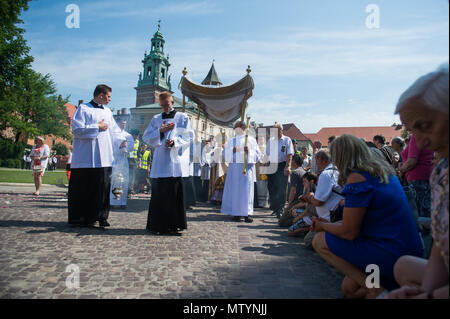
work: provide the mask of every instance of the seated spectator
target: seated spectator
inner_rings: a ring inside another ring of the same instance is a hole
[[[283,212],[280,217],[278,223],[280,227],[289,227],[292,223],[292,217],[290,212],[292,208],[300,203],[298,199],[300,195],[304,194],[304,184],[302,178],[306,172],[303,170],[302,165],[303,160],[298,154],[294,154],[292,158],[292,167],[294,170],[291,175],[290,179],[291,178],[288,202],[287,206],[283,208]]]
[[[312,224],[312,217],[318,217],[317,212],[314,205],[306,203],[304,200],[305,195],[312,193],[315,193],[316,189],[317,178],[313,173],[308,172],[303,175],[304,193],[303,195],[299,197],[299,203],[292,208],[289,212],[292,218],[291,221],[291,226],[289,227],[288,234],[290,236],[298,236],[303,235],[309,232]]]
[[[299,196],[303,194],[303,183],[302,178],[305,173],[306,173],[304,169],[302,168],[303,160],[298,154],[294,154],[292,158],[292,172],[290,178],[290,185],[289,200],[288,198],[289,205],[293,203]]]
[[[397,287],[394,277],[393,270],[394,265],[399,257],[406,253],[416,256],[422,256],[423,248],[407,199],[392,167],[385,161],[380,161],[373,157],[365,143],[355,136],[345,134],[336,139],[330,146],[332,161],[339,171],[339,184],[344,186],[345,205],[341,222],[331,223],[324,219],[313,218],[312,230],[320,233],[315,236],[313,242],[314,249],[330,264],[345,275],[342,285],[343,293],[349,298],[376,298],[385,288],[390,289]],[[380,280],[380,288],[367,288],[366,283],[366,267],[372,264],[379,266]]]
[[[397,105],[396,113],[400,113],[400,118],[407,128],[412,130],[418,147],[422,148],[426,147],[436,152],[440,160],[433,172],[430,180],[431,186],[432,234],[434,241],[430,256],[428,260],[411,256],[403,256],[396,262],[394,270],[395,278],[401,287],[397,290],[390,292],[386,297],[394,299],[402,298],[429,299],[436,298],[449,299],[449,293],[449,165],[449,69],[448,64],[439,70],[428,74],[420,78],[401,96]]]
[[[394,166],[395,160],[395,156],[394,151],[391,147],[386,144],[386,140],[384,136],[382,135],[375,135],[373,139],[373,142],[376,146],[382,153],[385,159],[390,165]]]
[[[403,162],[399,165],[399,169],[401,176],[405,176],[409,186],[413,189],[418,211],[420,217],[430,217],[431,201],[431,191],[429,181],[433,167],[434,154],[433,151],[425,148],[421,149],[417,146],[415,135],[412,134],[410,141],[402,153]]]
[[[372,154],[376,158],[380,160],[386,160],[386,159],[383,154],[377,147],[373,142],[365,142],[365,143],[369,148]]]
[[[316,191],[315,193],[311,193],[305,196],[304,199],[307,203],[313,204],[316,208],[319,217],[330,222],[330,214],[332,214],[338,209],[340,201],[343,199],[342,193],[342,188],[338,183],[338,179],[339,173],[335,166],[331,162],[328,150],[321,150],[316,155],[316,164],[318,168],[322,172],[319,176]]]
[[[394,137],[391,142],[392,146],[392,147],[396,153],[394,167],[397,169],[402,161],[402,157],[401,155],[406,145],[406,144],[403,138],[396,136],[398,137]]]

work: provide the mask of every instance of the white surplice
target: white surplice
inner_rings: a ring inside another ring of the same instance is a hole
[[[225,182],[224,191],[222,200],[221,213],[233,216],[246,216],[253,215],[254,189],[254,183],[256,180],[256,174],[255,165],[260,159],[262,154],[254,137],[248,136],[248,157],[246,175],[243,174],[244,160],[245,135],[238,135],[227,143],[223,152],[226,161],[229,165]],[[238,148],[237,152],[233,153],[234,146]]]
[[[143,136],[143,140],[152,147],[154,148],[154,152],[150,177],[155,178],[180,177],[186,177],[191,176],[190,157],[190,144],[194,137],[194,132],[187,114],[177,111],[173,119],[162,119],[162,114],[155,115],[152,119]],[[165,135],[161,138],[159,129],[163,123],[166,124],[171,123],[175,123],[174,129],[163,134]],[[175,144],[170,148],[165,147],[165,141],[169,139],[174,140]]]
[[[82,168],[93,168],[112,167],[114,158],[113,151],[113,145],[115,141],[122,142],[126,139],[120,135],[121,130],[114,119],[111,110],[105,106],[103,109],[95,107],[89,103],[79,105],[72,119],[73,149],[71,169]],[[103,119],[108,125],[108,129],[105,131],[99,131],[99,124]]]
[[[122,174],[123,180],[122,185],[123,193],[119,199],[115,199],[114,194],[110,193],[110,205],[118,206],[121,205],[126,206],[127,204],[128,187],[129,179],[129,165],[127,155],[130,152],[134,149],[134,140],[132,136],[124,130],[120,134],[127,142],[127,148],[120,148],[122,142],[118,139],[114,142],[113,147],[114,160],[113,163],[112,173],[111,190],[116,186],[114,182],[119,173]]]

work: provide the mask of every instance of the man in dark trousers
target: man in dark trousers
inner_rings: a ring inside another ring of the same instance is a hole
[[[126,147],[126,141],[120,134],[121,130],[115,121],[111,110],[105,106],[111,101],[111,88],[101,84],[95,88],[93,100],[88,103],[79,105],[72,119],[73,149],[68,197],[68,223],[72,225],[87,226],[93,226],[98,220],[100,228],[110,226],[107,220],[109,215],[110,205],[110,191],[113,156],[113,145],[117,145],[121,148]],[[123,141],[118,143],[118,139]]]

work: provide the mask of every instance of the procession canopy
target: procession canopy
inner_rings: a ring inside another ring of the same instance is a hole
[[[247,75],[237,82],[229,86],[209,87],[191,82],[190,80],[186,78],[185,73],[180,82],[179,88],[186,97],[198,104],[198,106],[205,115],[212,121],[222,125],[229,125],[235,121],[243,115],[247,106],[247,100],[252,96],[252,92],[254,88],[254,82],[250,74],[250,69],[247,69]]]

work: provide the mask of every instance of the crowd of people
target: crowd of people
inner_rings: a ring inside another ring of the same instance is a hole
[[[406,128],[405,135],[387,141],[383,135],[377,135],[369,142],[352,135],[330,136],[326,149],[319,140],[314,142],[312,153],[284,134],[282,124],[274,125],[277,135],[264,138],[250,134],[248,125],[241,121],[235,122],[233,138],[197,142],[188,115],[175,110],[173,96],[168,92],[161,93],[158,99],[163,112],[155,115],[142,135],[136,130],[126,131],[126,122],[116,123],[107,105],[111,98],[112,89],[105,85],[97,85],[92,102],[79,105],[73,119],[74,142],[68,169],[70,176],[68,199],[69,225],[92,227],[97,221],[101,227],[107,227],[110,207],[126,208],[128,193],[151,192],[146,229],[152,234],[180,236],[187,227],[186,211],[201,201],[210,201],[220,206],[220,212],[237,221],[253,222],[253,211],[264,197],[280,227],[287,228],[287,236],[303,237],[304,246],[314,250],[327,262],[345,275],[341,289],[347,298],[448,298],[448,80],[448,65],[418,79],[400,98],[396,110]],[[39,136],[31,153],[37,195],[50,152]],[[367,287],[368,265],[379,267],[379,286]],[[431,238],[431,244],[427,246],[427,238]]]
[[[288,227],[288,236],[303,236],[305,247],[311,247],[327,262],[345,275],[341,289],[347,298],[448,298],[448,147],[449,75],[448,65],[418,79],[400,98],[395,112],[399,114],[408,134],[407,138],[395,137],[388,146],[383,136],[377,134],[370,143],[348,134],[330,138],[328,149],[320,149],[320,142],[316,144],[311,162],[306,156],[293,158],[293,172],[291,176],[291,195],[298,189],[298,179],[295,175],[300,165],[303,169],[304,184],[302,196],[290,196],[278,225]],[[375,287],[367,285],[368,274],[366,270],[369,265],[377,265],[380,276],[380,285]],[[432,245],[426,245],[426,235],[432,233]],[[302,165],[302,159],[308,161],[308,165]]]

